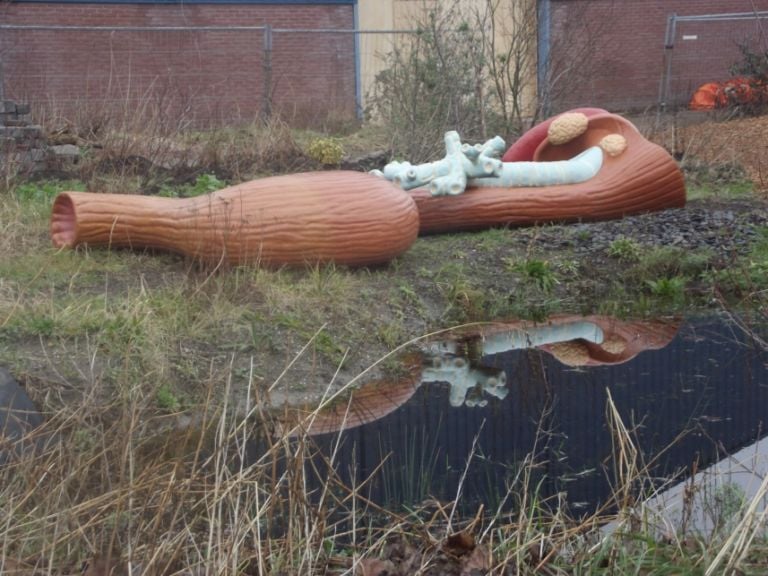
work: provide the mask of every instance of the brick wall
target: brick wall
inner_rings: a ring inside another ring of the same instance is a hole
[[[675,13],[680,16],[704,14],[768,11],[768,0],[601,0],[551,0],[551,77],[562,78],[552,86],[553,108],[557,110],[583,105],[599,106],[615,110],[640,109],[657,105],[665,64],[664,42],[668,15]],[[700,23],[689,22],[679,23],[671,56],[670,95],[673,104],[685,104],[699,84],[729,77],[729,69],[740,57],[738,43],[748,41],[755,48],[767,49],[768,20],[762,20],[763,35],[755,20],[743,22]]]
[[[265,96],[264,36],[262,30],[188,31],[4,30],[0,37],[5,97],[31,103],[34,109],[55,109],[57,114],[123,110],[129,112],[151,107],[167,119],[181,114],[197,123],[248,120],[261,113]],[[328,28],[346,30],[353,29],[353,10],[351,5],[284,5],[226,4],[204,5],[4,3],[0,11],[0,23],[18,25],[137,27],[262,26],[268,24],[275,28]],[[330,113],[354,114],[355,103],[355,70],[353,34],[275,33],[273,37],[272,69],[270,90],[275,110],[307,120]]]

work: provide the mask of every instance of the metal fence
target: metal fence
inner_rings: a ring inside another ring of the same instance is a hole
[[[197,27],[0,25],[0,96],[28,103],[37,111],[44,110],[65,117],[121,112],[151,111],[166,119],[182,117],[195,124],[229,124],[278,113],[306,123],[330,115],[361,117],[377,73],[385,67],[386,56],[407,31],[383,31],[274,28],[270,26],[207,26]]]
[[[665,40],[664,65],[660,84],[658,105],[662,109],[673,109],[685,105],[699,86],[707,82],[727,80],[731,75],[731,68],[743,59],[742,47],[756,53],[765,53],[768,49],[768,12],[729,13],[688,16],[672,14],[668,17]]]

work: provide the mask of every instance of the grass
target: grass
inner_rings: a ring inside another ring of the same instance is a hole
[[[621,237],[611,242],[608,249],[608,255],[621,261],[630,262],[635,262],[639,260],[642,253],[642,246],[635,241],[629,238]]]
[[[723,199],[742,198],[748,198],[755,190],[755,184],[748,178],[744,169],[734,163],[707,164],[695,158],[685,158],[682,163],[682,168],[686,178],[688,200],[695,200],[705,198],[719,198]]]
[[[232,354],[237,375],[244,372],[253,354],[257,378],[264,383],[277,379],[286,363],[311,340],[310,353],[294,363],[280,385],[288,395],[313,393],[313,382],[329,382],[341,367],[340,382],[365,369],[372,358],[422,334],[454,324],[517,317],[542,320],[551,313],[610,311],[622,316],[674,313],[709,301],[713,290],[739,297],[765,283],[763,243],[758,241],[750,258],[722,269],[706,251],[683,251],[666,247],[641,247],[629,238],[611,244],[606,270],[586,269],[567,249],[547,254],[536,248],[535,239],[520,242],[517,230],[495,229],[479,233],[424,237],[387,269],[353,270],[330,266],[310,266],[302,270],[266,270],[237,268],[213,274],[175,255],[93,249],[55,251],[49,244],[47,228],[51,199],[59,190],[83,187],[82,181],[23,183],[2,197],[0,249],[0,341],[16,345],[0,348],[0,359],[17,371],[45,379],[53,375],[51,363],[39,363],[40,353],[63,358],[75,373],[89,363],[94,352],[105,359],[93,367],[94,377],[115,385],[114,366],[126,362],[157,375],[158,383],[189,397],[201,392],[189,383],[226,370]],[[220,180],[205,175],[194,184],[201,191]]]
[[[107,573],[110,566],[133,573],[292,574],[372,572],[375,560],[410,559],[413,574],[446,561],[475,565],[492,574],[701,574],[726,549],[719,567],[735,561],[745,573],[766,554],[763,534],[739,557],[724,541],[659,537],[650,526],[626,525],[609,538],[594,529],[605,517],[573,518],[536,495],[534,461],[510,472],[510,498],[516,498],[515,510],[464,510],[462,493],[448,504],[427,500],[431,461],[413,462],[409,470],[386,470],[390,478],[409,477],[413,509],[383,508],[365,499],[363,486],[346,486],[332,465],[342,446],[325,456],[323,483],[310,485],[305,464],[317,453],[312,437],[278,435],[284,420],[262,409],[268,402],[329,401],[364,380],[404,373],[396,351],[408,350],[423,335],[458,324],[516,317],[543,320],[557,311],[649,316],[711,305],[712,295],[760,306],[768,280],[768,233],[760,237],[748,258],[720,264],[711,254],[640,245],[628,237],[610,244],[605,262],[585,263],[566,248],[550,253],[536,247],[536,235],[508,229],[420,238],[409,251],[386,268],[354,270],[331,266],[310,266],[297,270],[228,269],[212,272],[175,255],[93,249],[58,251],[51,247],[47,229],[51,200],[61,190],[150,191],[175,198],[195,195],[257,175],[309,166],[306,149],[321,134],[291,132],[279,121],[209,134],[189,133],[181,150],[160,131],[149,138],[137,138],[135,125],[112,129],[80,162],[76,181],[18,182],[0,193],[0,362],[18,374],[50,420],[40,435],[56,439],[48,449],[0,469],[0,574],[15,568],[48,575],[74,573],[87,561],[92,574]],[[615,494],[626,497],[645,471],[627,460],[632,438],[621,432],[613,461],[626,467]],[[144,173],[118,161],[137,154],[167,166]],[[356,131],[338,141],[347,152],[365,148]],[[246,453],[244,438],[259,438],[263,448],[256,459]],[[472,546],[462,544],[461,533],[472,536]],[[736,195],[742,183],[733,181],[728,189]],[[733,514],[740,518],[748,503]]]
[[[743,181],[726,184],[725,186],[721,185],[707,183],[701,184],[694,184],[688,188],[688,200],[696,200],[710,198],[732,199],[737,198],[748,198],[753,194],[755,187],[751,181]]]
[[[90,573],[186,574],[192,571],[226,574],[354,574],[389,562],[417,575],[436,565],[449,574],[473,567],[486,574],[555,574],[559,575],[624,574],[762,574],[768,549],[764,525],[749,522],[751,508],[768,486],[752,502],[730,497],[727,512],[730,530],[705,537],[684,532],[659,534],[654,520],[637,514],[634,486],[648,481],[631,436],[609,400],[610,426],[615,438],[612,460],[619,469],[614,498],[623,505],[617,513],[573,519],[560,506],[541,501],[531,480],[539,463],[525,460],[509,477],[508,492],[497,508],[460,515],[454,509],[463,497],[460,489],[453,503],[423,500],[433,461],[413,461],[404,470],[380,470],[393,495],[398,489],[413,490],[414,508],[381,507],[367,499],[363,485],[347,485],[333,469],[341,444],[318,459],[312,438],[301,434],[290,439],[273,435],[279,420],[263,411],[256,392],[245,399],[245,409],[234,409],[226,393],[220,402],[212,402],[217,381],[208,381],[209,401],[195,408],[198,417],[194,425],[168,430],[167,415],[153,415],[146,400],[136,393],[124,394],[105,404],[86,394],[80,404],[59,412],[37,435],[49,438],[48,447],[0,469],[0,496],[5,524],[0,536],[2,573],[66,574],[88,565]],[[172,394],[160,391],[156,399],[166,412],[179,410]],[[617,517],[613,532],[601,532],[600,524]],[[258,453],[249,453],[246,437],[261,447]],[[745,549],[736,542],[753,538]],[[472,450],[466,461],[480,457]],[[402,475],[408,482],[398,488]]]

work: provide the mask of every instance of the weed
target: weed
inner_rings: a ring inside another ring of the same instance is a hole
[[[578,260],[566,259],[555,262],[554,266],[558,272],[571,278],[572,279],[577,279],[580,275],[581,264]]]
[[[528,281],[533,283],[538,289],[544,292],[551,292],[555,285],[559,284],[557,277],[549,262],[536,259],[527,259],[520,262],[516,262],[511,260],[507,260],[507,265],[511,270],[520,274]]]
[[[586,229],[581,229],[583,230],[579,230],[576,234],[576,238],[580,241],[585,242],[589,241],[592,237],[592,233],[590,230]]]
[[[161,385],[157,390],[155,396],[158,409],[164,412],[171,413],[175,413],[181,411],[181,402],[175,393],[166,385]]]
[[[687,198],[690,200],[705,198],[742,198],[747,197],[753,194],[755,185],[750,181],[746,180],[741,182],[727,184],[723,185],[706,183],[702,184],[691,183],[687,190]]]
[[[202,174],[196,178],[195,182],[192,186],[189,193],[190,196],[196,196],[216,191],[225,187],[226,183],[218,178],[213,174]]]
[[[734,482],[724,482],[715,489],[711,498],[706,501],[707,507],[706,511],[713,523],[715,531],[722,533],[733,528],[740,518],[742,512],[747,501],[747,497],[742,487]]]
[[[715,286],[720,292],[751,296],[764,294],[765,288],[768,284],[768,228],[762,227],[757,229],[757,239],[752,246],[749,254],[731,263],[728,268],[712,270],[707,269],[701,274],[702,278]]]
[[[311,343],[314,349],[332,362],[336,367],[340,367],[344,361],[347,353],[346,348],[339,344],[332,335],[327,332],[324,327],[314,330],[309,327],[303,319],[289,314],[280,314],[277,318],[277,323],[281,326],[297,333],[303,341]]]
[[[623,237],[619,237],[611,242],[608,248],[608,255],[623,262],[636,262],[639,260],[642,253],[642,246],[634,240]]]
[[[406,340],[406,334],[401,320],[394,320],[396,321],[389,322],[379,327],[377,331],[378,337],[388,349],[394,349]]]
[[[627,271],[628,278],[640,283],[660,277],[686,276],[695,277],[699,275],[709,267],[712,257],[711,252],[705,249],[696,250],[692,251],[670,246],[663,246],[646,250],[632,268]]]
[[[339,166],[344,155],[344,148],[337,139],[328,137],[314,139],[310,142],[307,153],[310,158],[321,164],[331,166]]]
[[[397,288],[400,294],[408,303],[420,305],[420,299],[417,293],[413,287],[404,283],[400,283]]]
[[[196,179],[194,183],[188,185],[171,187],[167,186],[162,187],[158,193],[159,196],[168,197],[193,197],[217,191],[227,186],[227,182],[220,180],[215,174],[201,174]]]
[[[13,189],[13,193],[19,201],[27,203],[50,203],[56,195],[63,191],[85,191],[85,185],[79,181],[74,180],[70,181],[45,181],[30,183],[20,183]]]
[[[477,234],[477,244],[484,249],[491,250],[502,248],[509,243],[511,235],[509,229],[501,227],[502,228],[492,228]]]
[[[18,327],[18,333],[30,336],[36,336],[49,337],[54,335],[57,330],[57,324],[54,318],[47,315],[30,315],[25,320],[22,325]],[[8,329],[13,330],[15,327],[11,324]]]
[[[647,280],[646,284],[653,295],[666,300],[675,301],[683,300],[685,287],[687,282],[687,278],[680,276],[676,276],[671,278],[662,278],[655,280]]]
[[[483,317],[483,309],[486,303],[485,294],[476,288],[471,279],[470,275],[466,272],[462,263],[451,263],[440,268],[434,278],[438,290],[445,302],[443,318],[452,322],[461,322],[479,319]]]
[[[344,273],[332,264],[317,264],[310,266],[307,281],[313,293],[318,296],[330,293],[335,293],[342,289],[347,280]]]
[[[684,156],[681,166],[686,178],[688,199],[705,198],[709,197],[734,198],[747,196],[753,192],[754,186],[744,168],[734,163],[710,163],[704,162],[694,156]]]

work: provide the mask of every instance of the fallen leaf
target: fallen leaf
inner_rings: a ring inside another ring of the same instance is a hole
[[[395,569],[393,564],[388,560],[384,561],[379,559],[371,558],[364,558],[358,564],[359,576],[395,576]]]
[[[475,538],[470,534],[464,531],[452,535],[447,538],[443,549],[448,553],[457,556],[462,556],[470,552],[475,549]]]
[[[116,564],[114,561],[109,561],[102,559],[95,559],[88,562],[82,576],[114,576],[119,573],[115,570]]]
[[[0,568],[2,568],[2,574],[9,576],[34,576],[35,572],[34,569],[26,565],[8,558],[0,559]]]
[[[478,545],[466,559],[463,564],[461,571],[461,576],[475,576],[487,574],[490,570],[490,556],[489,551],[485,545]]]

